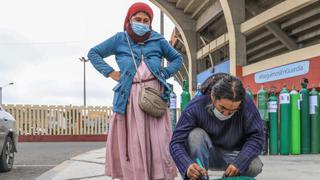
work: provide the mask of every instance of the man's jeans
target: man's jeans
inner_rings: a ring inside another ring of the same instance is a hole
[[[204,130],[199,128],[195,128],[195,129],[191,131],[188,137],[189,150],[189,154],[192,159],[198,158],[206,169],[215,170],[220,170],[224,171],[227,168],[228,164],[232,163],[237,156],[240,151],[229,151],[223,150],[217,147],[214,147],[208,135]],[[242,175],[247,176],[256,177],[262,170],[263,163],[261,161],[259,157],[255,157],[257,158],[253,159],[248,168]]]

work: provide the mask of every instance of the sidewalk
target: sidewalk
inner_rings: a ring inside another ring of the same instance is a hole
[[[315,155],[309,155],[287,156],[262,156],[261,158],[264,164],[263,172],[255,179],[268,180],[292,180],[290,179],[299,180],[316,180],[320,179],[320,155],[319,154]],[[106,149],[102,148],[85,153],[72,158],[66,161],[43,174],[35,180],[70,180],[68,179],[77,180],[87,179],[94,180],[110,180],[112,179],[104,176],[104,166],[105,150]],[[219,178],[224,173],[221,171],[210,171],[209,174],[210,178]],[[176,180],[182,179],[180,175]]]

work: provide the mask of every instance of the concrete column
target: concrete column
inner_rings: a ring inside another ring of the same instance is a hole
[[[189,77],[182,77],[184,78],[188,78],[189,82],[189,89],[190,93],[193,93],[196,89],[196,63],[197,44],[196,27],[196,21],[190,18],[188,15],[184,14],[183,10],[179,9],[176,8],[174,4],[171,3],[166,0],[149,0],[158,7],[171,19],[176,26],[180,33],[186,50],[186,55],[188,59],[188,65]]]
[[[0,87],[0,105],[2,105],[2,87]]]
[[[237,73],[236,69],[237,65],[245,65],[246,63],[246,41],[245,37],[241,32],[241,25],[245,20],[245,0],[220,0],[221,6],[222,7],[225,18],[228,31],[229,39],[229,43],[230,65],[230,72],[232,75],[241,76],[241,74]]]

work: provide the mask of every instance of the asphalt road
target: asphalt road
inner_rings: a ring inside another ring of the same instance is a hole
[[[39,142],[35,143],[33,142],[31,143],[19,143],[18,148],[18,153],[15,154],[14,166],[11,172],[0,173],[0,180],[33,180],[40,175],[45,172],[58,165],[64,161],[69,159],[75,156],[86,152],[92,150],[104,147],[106,142]]]

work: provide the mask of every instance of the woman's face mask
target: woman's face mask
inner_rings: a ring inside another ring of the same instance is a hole
[[[138,13],[134,15],[131,19],[131,25],[133,32],[139,36],[143,36],[144,35],[151,30],[150,29],[151,22],[150,18],[146,13],[142,12],[138,12]]]
[[[143,36],[144,35],[148,32],[150,31],[149,25],[142,23],[136,22],[132,22],[131,25],[133,32],[139,36]]]

